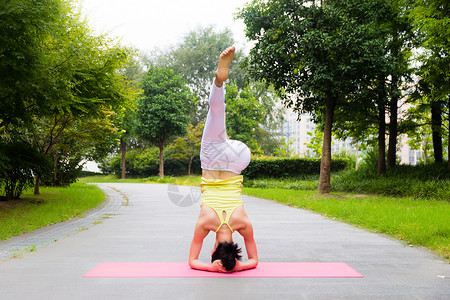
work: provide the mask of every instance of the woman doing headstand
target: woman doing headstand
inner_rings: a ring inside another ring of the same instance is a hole
[[[236,48],[230,47],[221,53],[209,100],[209,109],[203,133],[200,156],[202,170],[201,197],[201,208],[190,249],[189,262],[191,268],[210,271],[226,272],[239,271],[256,267],[258,263],[257,250],[253,235],[252,225],[244,209],[241,195],[243,176],[238,174],[250,163],[250,149],[242,142],[228,139],[225,126],[225,100],[223,83],[227,80],[229,68]],[[216,232],[216,240],[212,255],[212,264],[202,262],[198,259],[204,239],[210,231]],[[233,242],[232,235],[234,231],[239,232],[244,239],[248,260],[244,262],[239,262],[241,249]]]

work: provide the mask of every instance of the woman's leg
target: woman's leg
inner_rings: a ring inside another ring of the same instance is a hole
[[[234,55],[235,49],[234,47],[230,47],[221,53],[215,78],[211,89],[209,103],[209,109],[202,137],[202,142],[207,141],[222,142],[227,139],[225,123],[225,99],[223,83],[227,80],[229,68]]]
[[[225,106],[224,87],[217,87],[214,83],[211,88],[209,103],[210,107],[208,112],[207,117],[203,131],[202,142],[214,142],[221,143],[227,139],[225,123]]]

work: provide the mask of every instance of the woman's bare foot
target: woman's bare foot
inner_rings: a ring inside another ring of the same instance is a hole
[[[222,52],[219,58],[219,61],[217,70],[215,73],[215,78],[214,82],[217,87],[221,87],[228,77],[228,73],[230,65],[234,56],[235,49],[234,45],[233,47],[228,48]]]

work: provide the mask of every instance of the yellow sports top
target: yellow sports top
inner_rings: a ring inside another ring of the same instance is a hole
[[[205,205],[215,210],[221,223],[216,230],[216,232],[220,229],[223,224],[226,224],[233,233],[233,230],[229,224],[230,217],[236,208],[243,205],[242,196],[241,198],[243,177],[244,176],[240,175],[223,180],[219,179],[207,179],[202,176],[201,189],[202,196],[201,199],[201,205]],[[223,219],[223,214],[224,210],[226,214],[226,220]]]

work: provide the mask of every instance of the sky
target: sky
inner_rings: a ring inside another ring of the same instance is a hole
[[[234,20],[233,16],[237,9],[244,7],[249,0],[228,0],[224,1],[212,0],[80,0],[82,12],[87,19],[90,26],[97,34],[108,33],[121,39],[122,45],[132,46],[145,52],[157,48],[161,50],[178,43],[185,34],[199,27],[206,27],[212,24],[218,31],[227,27],[232,30],[233,36],[236,41],[236,47],[244,48],[247,44],[244,32],[245,26],[241,20]]]

